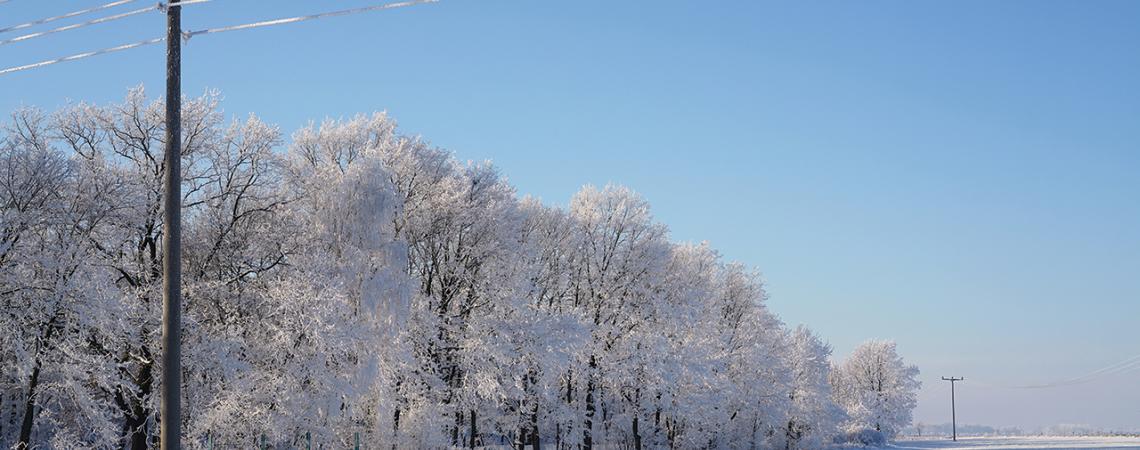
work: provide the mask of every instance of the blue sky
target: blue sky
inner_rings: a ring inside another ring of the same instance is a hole
[[[1106,376],[1078,386],[1033,390],[999,388],[1075,377],[1140,354],[1140,56],[1140,3],[1124,1],[790,2],[545,2],[448,0],[436,4],[257,30],[195,37],[184,46],[184,93],[220,89],[227,114],[240,118],[252,112],[290,132],[308,121],[387,109],[409,134],[419,134],[469,160],[493,159],[521,191],[563,205],[582,184],[625,183],[645,195],[678,240],[708,240],[728,257],[758,267],[765,273],[773,309],[791,324],[806,323],[829,340],[841,356],[870,336],[896,339],[905,358],[921,367],[924,385],[915,419],[933,424],[948,421],[948,388],[939,376],[963,376],[958,405],[960,422],[1031,427],[1067,422],[1140,430],[1140,383],[1136,373]],[[145,84],[153,96],[163,90],[163,47],[158,45],[0,77],[0,110],[32,104],[50,110],[75,100],[102,103],[121,100],[129,87]],[[163,35],[163,17],[155,13],[0,47],[0,66],[7,67]],[[372,4],[366,1],[322,2],[218,0],[184,9],[184,27],[189,30]],[[0,28],[105,2],[12,0],[0,5]]]

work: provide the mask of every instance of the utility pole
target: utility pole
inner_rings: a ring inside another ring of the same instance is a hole
[[[160,418],[160,441],[162,450],[179,450],[181,442],[180,404],[181,380],[180,356],[181,336],[181,184],[180,175],[181,139],[180,46],[182,37],[180,23],[180,6],[176,3],[167,6],[167,42],[165,117],[165,152],[163,255],[163,343],[162,364],[163,376]]]
[[[955,409],[954,388],[954,383],[957,381],[963,381],[965,377],[954,378],[956,377],[942,377],[941,379],[945,381],[949,381],[951,383],[952,403],[952,440],[956,442],[956,413]]]

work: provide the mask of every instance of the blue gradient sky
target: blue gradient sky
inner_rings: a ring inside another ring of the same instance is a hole
[[[960,422],[1032,427],[1064,422],[1140,430],[1140,372],[1107,376],[1074,387],[1028,390],[995,387],[1049,382],[1078,376],[1140,354],[1140,13],[1140,1],[797,2],[546,2],[447,0],[439,4],[257,30],[196,37],[184,47],[184,93],[221,89],[227,113],[241,118],[252,111],[289,132],[310,120],[387,109],[410,134],[419,134],[467,159],[492,159],[522,191],[561,205],[584,183],[629,185],[645,195],[678,240],[708,240],[728,257],[759,267],[767,279],[771,308],[791,324],[808,323],[844,354],[867,337],[895,338],[904,357],[920,366],[924,383],[916,419],[934,424],[949,421],[948,388],[939,376],[966,376],[957,393]],[[102,103],[121,100],[129,87],[145,84],[155,96],[163,89],[163,48],[159,45],[0,77],[0,111],[30,104],[53,110],[70,100]],[[0,66],[12,66],[163,35],[163,16],[152,14],[0,47]],[[371,4],[365,1],[319,2],[218,0],[184,10],[184,27],[191,29]],[[0,5],[0,27],[98,4],[105,1],[12,1]]]

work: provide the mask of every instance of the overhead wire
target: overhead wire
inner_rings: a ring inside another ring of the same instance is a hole
[[[0,75],[22,71],[60,63],[72,61],[105,54],[112,53],[158,43],[164,41],[166,37],[160,37],[102,49],[29,64],[7,68],[0,70]],[[182,1],[168,5],[160,3],[157,7],[136,10],[145,12],[156,8],[160,9],[171,6],[182,6],[208,2],[212,0],[182,0]],[[0,41],[0,46],[9,42],[6,41]],[[55,32],[53,29],[48,32]]]
[[[218,33],[246,29],[300,22],[324,17],[339,16],[378,10],[392,9],[428,3],[435,3],[441,0],[411,0],[406,1],[309,15],[270,20],[182,33],[183,39],[188,39],[196,35]],[[112,53],[162,42],[165,38],[161,37],[63,57],[15,67],[11,67],[0,70],[0,75],[17,72],[104,54]],[[205,2],[211,0],[185,0],[169,6],[179,6]],[[120,0],[92,10],[108,7],[114,5],[123,4],[134,0]],[[37,23],[44,23],[48,19],[42,19]],[[68,13],[73,16],[83,12]]]
[[[26,28],[55,21],[82,15],[134,2],[138,0],[118,0],[95,7],[71,12],[64,14],[41,19],[16,25],[0,28],[0,33],[12,31]]]
[[[411,0],[401,2],[370,6],[316,14],[276,19],[230,26],[220,27],[188,32],[183,33],[184,38],[188,39],[194,36],[270,26],[294,23],[326,17],[347,15],[378,10],[392,9],[428,3],[435,3],[441,0]]]
[[[0,40],[0,45],[5,45],[30,39],[89,26],[121,19],[143,13],[153,11],[159,9],[158,5],[150,7],[143,8],[115,15],[100,18],[85,22],[78,23],[40,32],[32,33],[5,40]]]
[[[32,69],[49,65],[81,59],[104,54],[112,53],[153,44],[164,41],[165,37],[156,38],[99,50],[72,55],[51,60],[47,60],[21,66],[7,68],[0,71],[0,75],[26,70]]]
[[[1095,381],[1104,377],[1129,373],[1140,370],[1140,354],[1076,377],[1037,384],[1007,385],[1009,384],[994,384],[982,382],[978,384],[978,380],[971,384],[984,388],[1011,389],[1044,389],[1062,387],[1083,384]]]
[[[113,21],[122,19],[136,15],[158,10],[162,10],[169,6],[162,3],[159,3],[153,6],[142,8],[110,16],[106,16],[88,21],[64,26],[53,29],[28,34],[5,40],[0,40],[0,46],[62,32],[69,31],[89,26]],[[175,4],[181,6],[207,2],[212,0],[186,0]]]
[[[1131,372],[1140,368],[1140,355],[1138,355],[1120,362],[1077,377],[1047,383],[1027,385],[1010,386],[1010,388],[1019,389],[1040,389],[1067,386],[1087,383],[1106,376]]]

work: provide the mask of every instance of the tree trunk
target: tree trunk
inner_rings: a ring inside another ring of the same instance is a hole
[[[396,450],[399,441],[398,436],[400,421],[400,388],[402,384],[402,377],[397,377],[395,384],[394,394],[395,398],[395,406],[393,414],[393,437],[392,450]]]
[[[530,434],[532,449],[535,450],[540,450],[540,435],[538,425],[538,403],[536,398],[535,404],[533,405],[531,417],[531,427]]]
[[[642,446],[642,440],[641,436],[639,432],[639,416],[634,416],[632,422],[632,431],[634,439],[634,448],[637,450],[641,450]]]
[[[476,412],[473,408],[470,413],[469,422],[470,433],[469,442],[469,448],[474,449],[476,445],[477,435]]]
[[[566,404],[568,405],[572,404],[573,398],[573,370],[567,372],[566,392],[565,399]],[[562,423],[559,421],[556,431],[556,446],[561,450],[562,446],[562,440],[563,436],[561,428]],[[571,423],[567,423],[566,435],[568,439],[572,431]]]
[[[600,404],[603,430],[603,438],[610,436],[610,422],[608,412],[608,404],[606,401],[606,393],[603,387],[599,386],[597,396]]]
[[[595,385],[594,381],[595,377],[595,373],[597,366],[595,357],[591,355],[589,366],[591,370],[587,376],[587,386],[585,402],[586,413],[585,417],[583,433],[583,448],[586,450],[591,450],[593,442],[592,433],[593,418],[595,413],[594,396]]]
[[[148,450],[147,437],[146,416],[141,414],[135,415],[128,416],[126,420],[126,426],[131,445],[131,450]]]
[[[567,387],[565,400],[567,404],[572,404],[572,371],[567,373]]]
[[[124,432],[130,443],[131,450],[147,450],[150,431],[147,425],[149,414],[148,410],[144,407],[146,400],[151,396],[153,385],[153,363],[147,362],[140,367],[139,374],[135,381],[139,387],[138,402],[133,402],[120,393],[120,407],[123,411],[125,419],[124,426]],[[144,360],[151,361],[151,352],[144,346],[140,349],[143,354]]]
[[[35,394],[38,383],[38,379],[41,368],[41,360],[37,357],[30,379],[28,387],[27,397],[19,438],[15,448],[23,450],[31,447],[29,445],[34,422],[35,403]]]
[[[655,444],[660,442],[660,438],[662,430],[661,427],[661,397],[662,395],[660,391],[657,391],[655,399],[654,425],[653,436],[653,441]]]
[[[451,438],[452,446],[456,447],[460,447],[460,441],[458,431],[462,425],[463,419],[463,415],[462,411],[456,411],[455,422],[451,428]]]
[[[757,449],[756,434],[758,431],[758,426],[757,421],[754,420],[752,429],[750,445],[750,449]]]
[[[29,448],[30,438],[34,423],[35,409],[35,395],[38,384],[38,380],[42,365],[42,361],[40,355],[43,348],[37,345],[35,364],[29,382],[27,396],[20,434],[16,448],[23,449]],[[48,322],[44,331],[42,345],[49,342],[55,329],[55,324],[59,315],[54,315]]]
[[[794,434],[795,424],[795,420],[789,420],[787,426],[786,435],[785,450],[792,450],[793,446],[793,442],[797,439]]]
[[[400,411],[399,407],[396,407],[393,416],[393,439],[392,450],[396,450],[398,441],[399,443],[398,435],[400,416]]]

